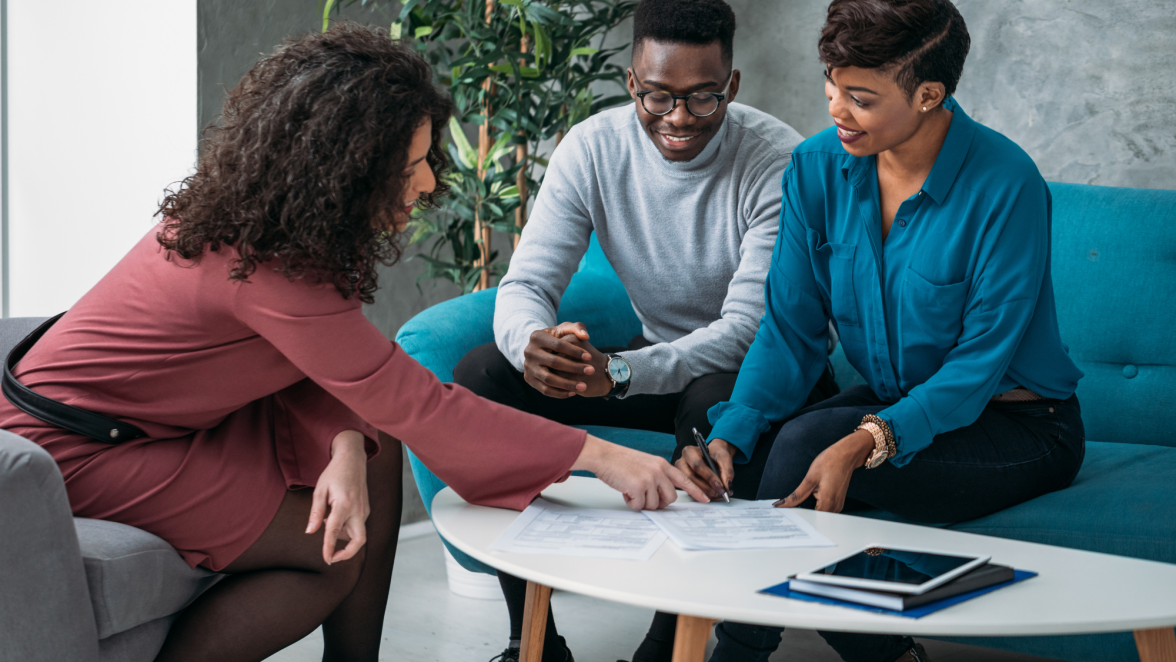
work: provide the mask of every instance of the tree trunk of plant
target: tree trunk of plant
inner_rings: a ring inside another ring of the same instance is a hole
[[[526,223],[528,194],[526,172],[527,168],[526,163],[528,148],[524,142],[516,148],[516,161],[520,166],[516,181],[519,194],[519,205],[515,213],[515,224],[520,232]],[[525,54],[528,50],[528,36],[524,34],[521,41],[520,51]],[[522,234],[514,234],[512,242],[512,249],[517,249]],[[520,59],[520,65],[525,65],[525,59]],[[525,132],[519,132],[520,136],[526,137]]]
[[[475,291],[488,289],[490,281],[490,275],[488,267],[490,261],[491,243],[491,229],[489,225],[482,223],[479,212],[475,210],[475,236],[479,242],[480,256],[476,262],[475,266],[484,268],[480,275]],[[492,78],[487,78],[483,85],[486,94],[483,106],[483,122],[479,129],[478,159],[477,168],[478,177],[483,178],[485,171],[485,161],[492,143],[490,137],[490,119],[492,112],[489,100],[494,90]],[[491,22],[495,6],[495,0],[487,0],[485,17],[487,25]]]

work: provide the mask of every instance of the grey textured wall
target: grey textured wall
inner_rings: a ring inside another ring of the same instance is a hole
[[[231,89],[262,55],[270,52],[287,36],[320,29],[319,0],[200,0],[198,4],[198,53],[199,119],[201,128],[214,122],[219,115],[226,89]],[[420,292],[415,283],[423,263],[409,261],[382,271],[376,304],[365,307],[365,314],[391,339],[401,325],[417,313],[434,304],[456,296],[460,291],[446,283],[424,283]],[[404,522],[420,521],[427,517],[405,459],[405,481]],[[343,17],[387,26],[393,17],[386,13],[357,5],[344,10]],[[409,248],[407,255],[416,252],[415,248]]]
[[[972,46],[956,97],[971,117],[1005,134],[1031,154],[1047,180],[1145,188],[1176,189],[1176,0],[957,0],[972,37]],[[744,72],[740,100],[771,113],[809,136],[831,125],[823,92],[822,68],[816,56],[816,43],[828,0],[729,0],[738,18],[735,64]]]

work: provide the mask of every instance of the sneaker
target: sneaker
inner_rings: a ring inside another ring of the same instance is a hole
[[[930,662],[930,659],[925,650],[922,644],[916,643],[894,662]]]
[[[488,661],[490,662],[519,662],[521,651],[520,647],[508,647],[500,654]],[[561,636],[561,644],[564,644],[564,651],[565,655],[562,662],[575,662],[574,657]]]

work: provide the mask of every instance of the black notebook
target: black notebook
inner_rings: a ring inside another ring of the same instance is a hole
[[[845,587],[793,579],[788,582],[788,588],[792,591],[863,604],[898,611],[903,611],[954,596],[1014,580],[1014,568],[990,563],[979,567],[945,584],[918,595],[907,595],[895,593]]]

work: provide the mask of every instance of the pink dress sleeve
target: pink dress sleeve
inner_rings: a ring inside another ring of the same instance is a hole
[[[370,424],[401,440],[438,476],[469,502],[521,510],[549,485],[566,477],[586,441],[585,432],[485,400],[455,384],[444,384],[392,342],[363,316],[359,301],[344,299],[332,285],[289,280],[261,264],[248,283],[238,284],[233,307],[237,318],[280,351],[294,366]]]

